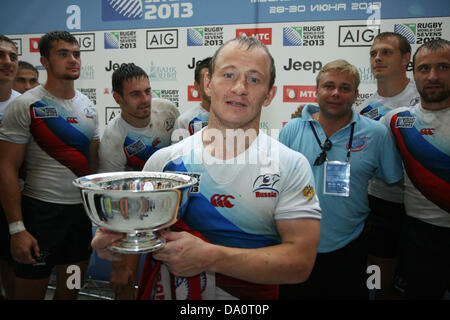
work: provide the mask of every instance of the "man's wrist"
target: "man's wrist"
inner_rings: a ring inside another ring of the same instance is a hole
[[[11,236],[15,234],[26,230],[25,225],[24,227],[23,221],[19,220],[21,221],[16,221],[9,224],[9,232]]]

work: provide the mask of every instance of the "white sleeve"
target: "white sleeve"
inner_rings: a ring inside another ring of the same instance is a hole
[[[99,147],[99,172],[111,172],[124,171],[126,166],[127,161],[124,151],[123,145],[124,141],[124,137],[123,132],[116,126],[111,127],[107,127],[101,139]]]
[[[407,110],[407,108],[396,108],[398,109],[394,109],[389,112],[380,119],[379,122],[386,126],[391,133],[390,123],[393,116],[397,113],[401,111]]]
[[[314,178],[309,163],[303,155],[297,152],[289,153],[290,159],[281,166],[281,173],[284,178],[283,185],[275,212],[275,219],[284,219],[307,218],[321,219],[321,211],[318,198],[316,194]]]
[[[4,140],[10,142],[18,144],[26,144],[30,141],[31,137],[30,127],[31,121],[30,112],[30,108],[28,104],[28,100],[16,98],[10,103],[6,109],[2,119],[2,124],[0,127],[0,140]]]
[[[168,153],[166,151],[171,148],[170,147],[166,147],[155,152],[146,162],[144,166],[142,171],[162,172],[164,168],[168,161],[167,157]]]

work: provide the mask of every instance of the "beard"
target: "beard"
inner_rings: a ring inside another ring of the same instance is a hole
[[[80,76],[80,72],[79,72],[75,74],[69,73],[62,74],[61,77],[64,80],[77,80]]]
[[[423,88],[420,90],[418,90],[421,97],[425,102],[432,103],[440,102],[444,101],[449,98],[450,94],[450,90],[444,87],[442,90],[437,92],[433,92],[432,94],[427,93],[427,91]]]
[[[68,75],[64,76],[61,78],[64,80],[77,80],[79,77],[79,75],[75,76]]]

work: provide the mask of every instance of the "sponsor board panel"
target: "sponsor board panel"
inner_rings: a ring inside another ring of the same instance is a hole
[[[82,62],[80,76],[75,86],[96,102],[102,132],[109,116],[105,108],[117,107],[111,93],[111,78],[113,71],[119,67],[121,63],[133,62],[141,67],[148,73],[154,95],[173,100],[182,112],[198,104],[198,95],[190,89],[193,85],[195,64],[200,60],[213,54],[222,43],[236,36],[238,30],[258,30],[257,36],[271,42],[268,46],[274,58],[277,72],[276,83],[278,91],[270,106],[262,109],[261,127],[267,129],[281,129],[283,122],[289,121],[291,114],[300,103],[316,103],[312,101],[299,101],[285,98],[285,88],[291,86],[315,86],[317,74],[322,66],[334,59],[343,58],[356,66],[360,72],[361,81],[360,92],[357,103],[360,103],[376,90],[376,82],[370,70],[369,59],[369,45],[378,32],[399,30],[398,24],[407,26],[414,36],[411,41],[412,50],[415,51],[425,39],[438,36],[450,39],[450,27],[448,18],[417,18],[413,19],[382,19],[380,28],[376,30],[368,28],[365,20],[292,22],[283,23],[239,24],[186,26],[177,28],[146,28],[130,30],[118,29],[73,33],[80,43]],[[40,70],[39,79],[42,84],[46,79],[46,72],[40,64],[37,44],[42,34],[16,34],[11,36],[20,46],[22,53],[19,59],[31,62]],[[313,98],[312,90],[302,93],[304,100]],[[190,29],[198,33],[196,37],[189,37]],[[408,76],[412,78],[412,72],[408,70]]]

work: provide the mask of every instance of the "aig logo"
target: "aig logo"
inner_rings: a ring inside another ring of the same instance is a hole
[[[370,28],[365,25],[347,25],[345,26],[339,26],[339,30],[338,45],[340,47],[370,47],[376,35],[380,33],[380,28]]]
[[[178,29],[168,29],[166,30],[148,30],[146,35],[147,37],[147,49],[159,49],[178,48]]]
[[[11,39],[14,43],[18,51],[18,55],[21,56],[22,54],[22,39]]]
[[[80,51],[95,51],[95,34],[93,33],[81,33],[79,34],[73,34],[73,36],[77,39],[80,49]]]
[[[230,195],[226,195],[214,194],[211,198],[211,204],[216,207],[229,208],[235,207],[233,206],[235,205],[231,203],[229,199],[235,199],[234,197]]]

